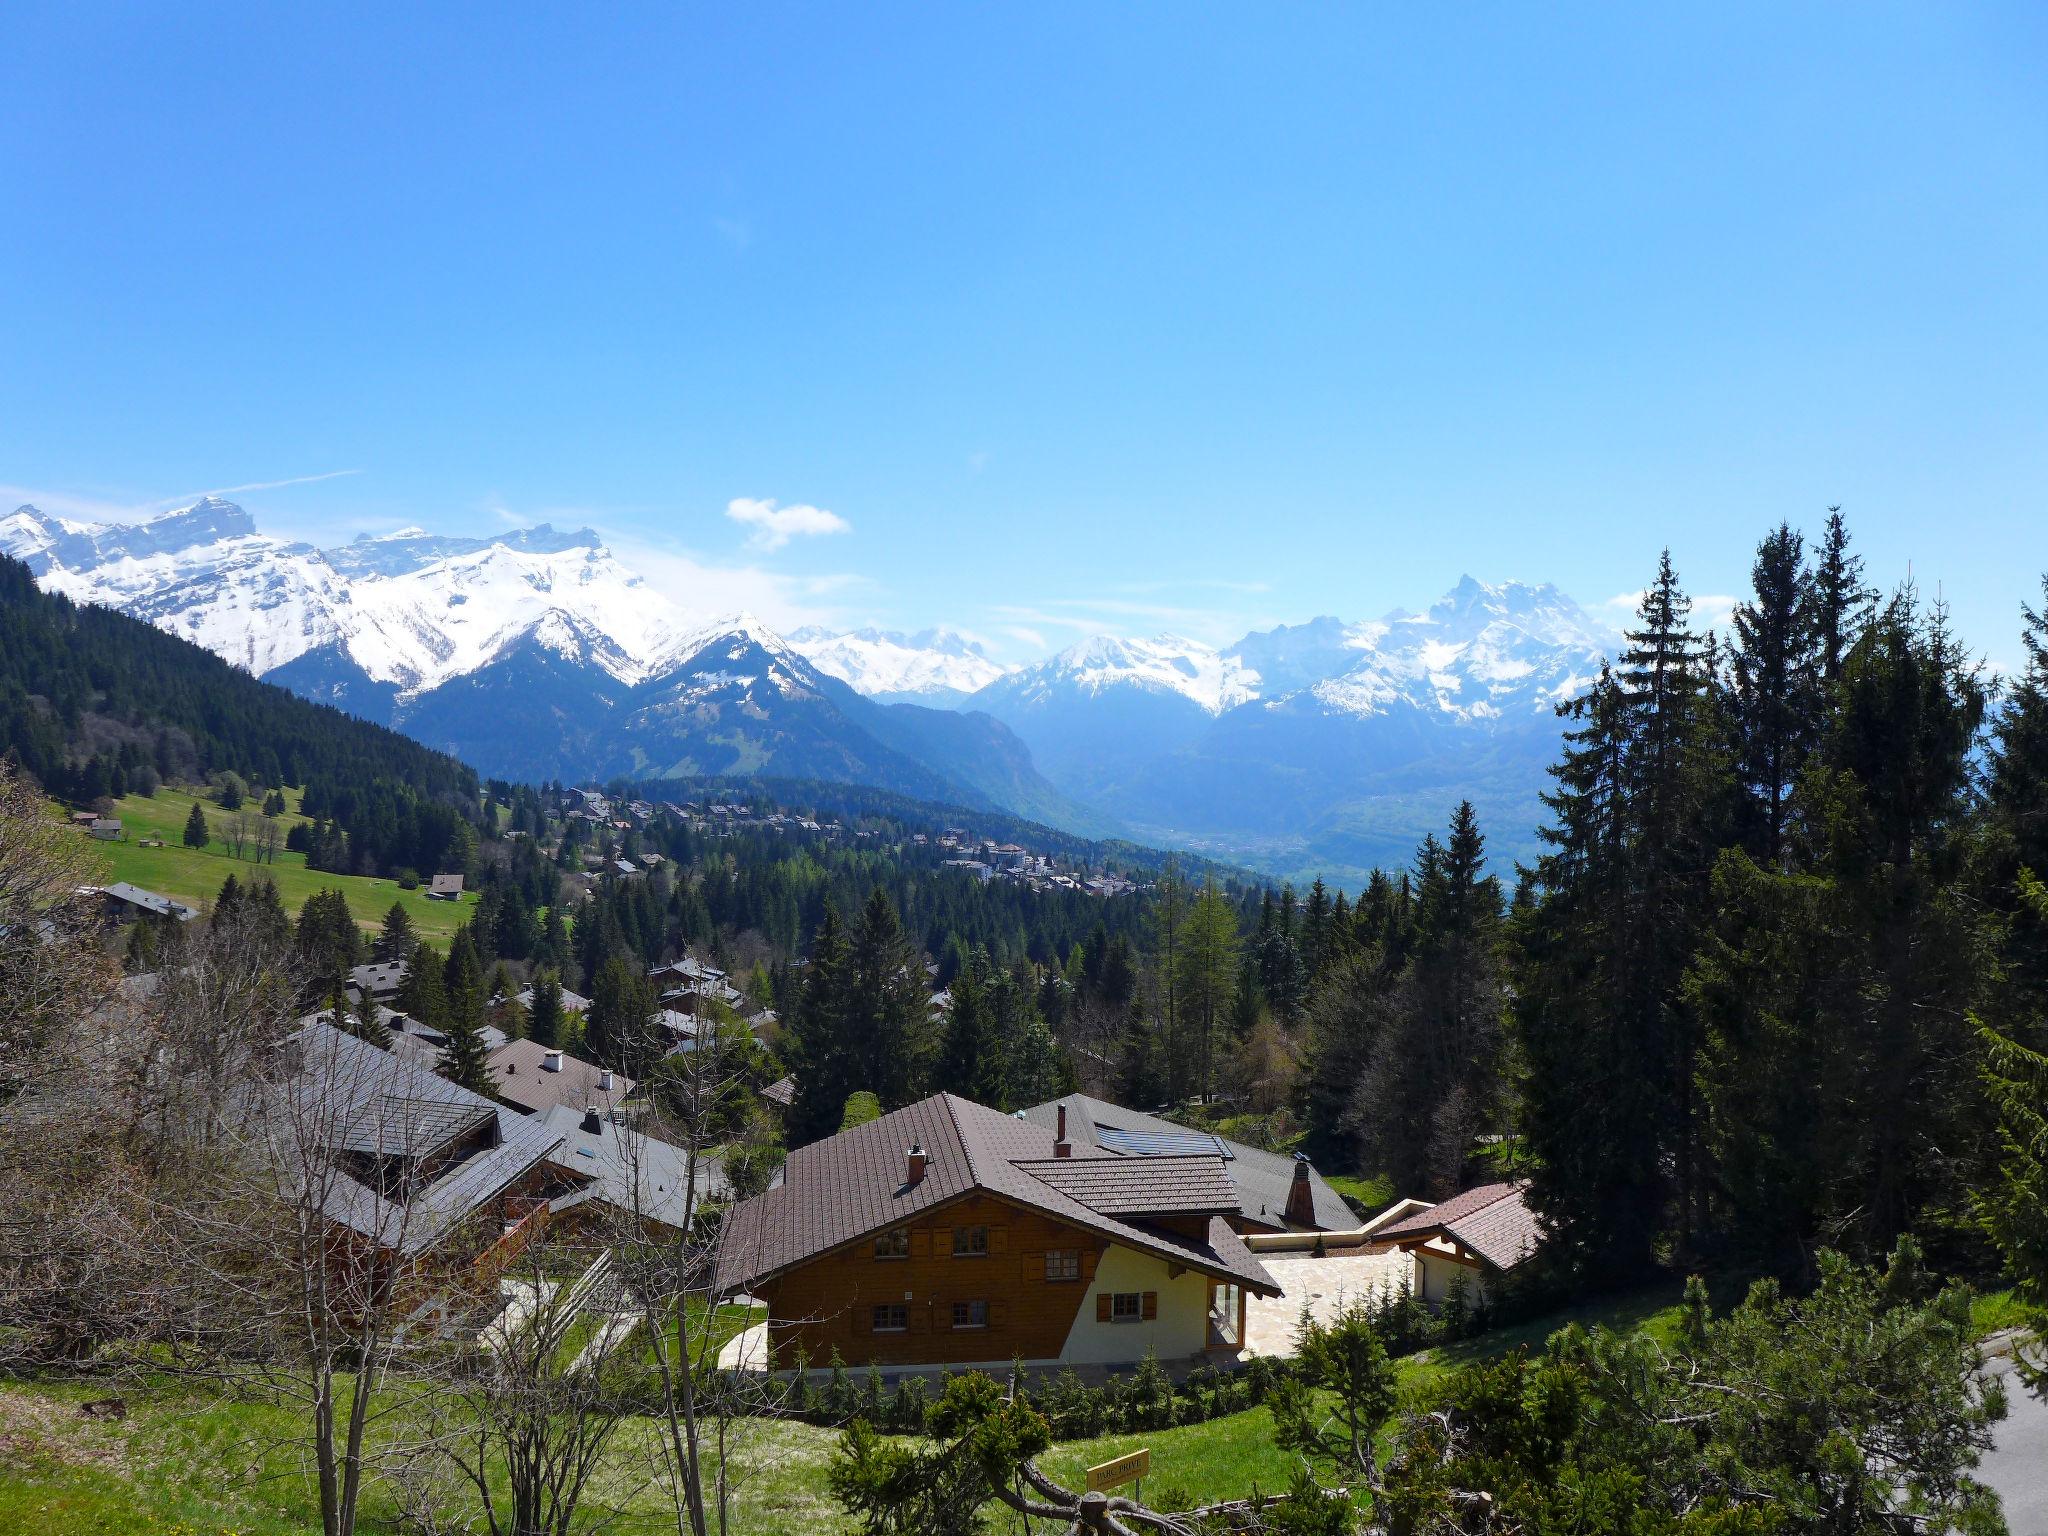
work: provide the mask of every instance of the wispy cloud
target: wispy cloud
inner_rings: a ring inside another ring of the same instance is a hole
[[[726,509],[726,518],[752,530],[747,542],[749,547],[764,552],[779,550],[795,538],[849,533],[852,527],[844,518],[828,510],[805,504],[781,507],[773,500],[740,497],[730,501]]]
[[[219,487],[164,499],[159,505],[168,506],[210,495],[219,496],[264,491],[315,483],[363,474],[358,467],[274,480]]]
[[[667,596],[685,609],[707,619],[748,612],[782,632],[812,624],[835,629],[853,628],[862,618],[845,606],[872,595],[873,582],[862,574],[842,572],[795,575],[752,564],[726,565],[683,546],[634,534],[606,534],[606,542],[625,566],[641,575],[650,588]]]

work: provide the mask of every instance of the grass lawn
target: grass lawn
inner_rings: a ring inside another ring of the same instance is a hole
[[[1325,1181],[1364,1215],[1370,1216],[1377,1213],[1393,1203],[1395,1195],[1391,1176],[1385,1173],[1370,1176],[1325,1174]]]
[[[257,876],[274,881],[286,910],[295,916],[307,897],[328,887],[341,889],[357,922],[368,931],[377,928],[394,900],[402,903],[419,935],[444,945],[476,904],[475,893],[467,893],[457,902],[430,901],[421,889],[404,893],[394,880],[309,871],[303,854],[279,849],[273,863],[234,859],[218,838],[203,849],[188,849],[182,842],[184,825],[196,797],[190,792],[165,786],[154,797],[128,796],[117,802],[115,813],[124,823],[126,841],[92,844],[106,864],[108,882],[123,881],[207,909],[230,873],[244,880]],[[284,790],[289,812],[278,819],[286,829],[305,820],[298,812],[300,790]],[[209,799],[198,799],[211,821],[218,822],[228,816]],[[160,837],[164,847],[142,847],[140,841]]]
[[[305,1536],[318,1530],[317,1496],[292,1435],[303,1431],[291,1413],[261,1404],[223,1401],[173,1381],[120,1389],[131,1410],[126,1423],[102,1424],[79,1417],[78,1404],[108,1389],[0,1380],[0,1528],[69,1536],[92,1532],[180,1536]],[[1087,1468],[1144,1446],[1153,1452],[1146,1496],[1206,1502],[1284,1488],[1288,1461],[1272,1445],[1270,1413],[1263,1406],[1203,1424],[1060,1444],[1042,1459],[1046,1472],[1069,1486],[1082,1486]],[[751,1420],[739,1427],[739,1450],[750,1473],[735,1502],[739,1536],[841,1536],[852,1528],[830,1495],[825,1472],[838,1432],[802,1423]],[[1644,1329],[1668,1339],[1678,1326],[1680,1286],[1669,1283],[1593,1302],[1401,1362],[1403,1390],[1420,1391],[1449,1366],[1540,1343],[1567,1322]],[[672,1518],[641,1472],[657,1452],[655,1423],[640,1419],[620,1428],[613,1460],[628,1471],[593,1492],[589,1512],[617,1511],[611,1530],[632,1533],[674,1530]],[[2009,1292],[1980,1296],[1974,1314],[1981,1332],[1991,1332],[2020,1320]],[[388,1494],[380,1484],[367,1494],[365,1532],[387,1533],[400,1528]],[[725,1308],[715,1323],[721,1331],[745,1325],[741,1308]],[[1017,1532],[1017,1520],[1004,1515],[993,1528]]]

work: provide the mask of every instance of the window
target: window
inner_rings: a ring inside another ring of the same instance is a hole
[[[988,1327],[988,1303],[982,1300],[972,1301],[957,1301],[952,1304],[952,1326],[956,1329],[978,1329]]]
[[[872,1310],[872,1331],[878,1333],[906,1332],[908,1327],[908,1306],[900,1303],[874,1306]]]
[[[953,1255],[958,1256],[986,1256],[989,1251],[989,1230],[986,1225],[967,1227],[957,1227],[953,1229]]]
[[[1079,1250],[1048,1250],[1045,1255],[1045,1279],[1049,1282],[1072,1281],[1080,1279],[1080,1254]]]
[[[1111,1320],[1119,1323],[1140,1321],[1142,1316],[1142,1293],[1113,1293],[1111,1300]]]
[[[874,1258],[879,1259],[901,1259],[909,1257],[910,1233],[908,1228],[898,1228],[877,1236],[874,1243]]]

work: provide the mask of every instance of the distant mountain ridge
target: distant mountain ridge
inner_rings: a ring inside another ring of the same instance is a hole
[[[1326,616],[1249,634],[1223,648],[1180,637],[1091,637],[1030,666],[1006,667],[958,630],[803,629],[784,637],[750,616],[688,611],[648,587],[589,530],[542,526],[485,537],[441,536],[415,527],[326,549],[263,535],[242,507],[211,497],[133,524],[87,524],[23,507],[0,521],[0,550],[26,562],[43,588],[145,618],[275,682],[460,755],[486,772],[523,778],[773,776],[867,784],[916,797],[1003,809],[1090,835],[1128,832],[1289,873],[1396,863],[1467,794],[1478,803],[1500,854],[1526,853],[1541,815],[1537,795],[1557,743],[1556,706],[1589,684],[1617,638],[1553,586],[1463,580],[1427,610],[1360,622]]]

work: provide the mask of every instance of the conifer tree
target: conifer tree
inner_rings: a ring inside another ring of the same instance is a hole
[[[988,992],[989,959],[985,950],[976,949],[953,979],[950,989],[952,1001],[934,1074],[934,1087],[983,1104],[1001,1108],[1004,1096],[1003,1050]]]
[[[416,943],[416,935],[409,915],[400,901],[394,900],[383,919],[379,934],[373,945],[376,958],[383,962],[403,961],[411,955]]]
[[[1744,797],[1744,844],[1764,868],[1781,868],[1786,854],[1786,821],[1792,789],[1816,746],[1821,719],[1822,636],[1814,586],[1805,568],[1801,536],[1783,522],[1758,547],[1752,570],[1753,598],[1734,609],[1731,664],[1730,713],[1736,739],[1737,769]]]
[[[183,839],[184,846],[203,850],[209,843],[209,833],[205,816],[199,802],[195,800],[191,807],[184,826]]]
[[[1814,575],[1815,613],[1822,682],[1831,685],[1839,675],[1850,648],[1872,617],[1875,594],[1863,581],[1863,557],[1848,553],[1849,536],[1838,506],[1831,506]]]
[[[796,1089],[786,1129],[790,1148],[803,1146],[835,1131],[847,1097],[861,1088],[848,1036],[847,1014],[852,982],[852,946],[834,906],[828,900],[814,940],[802,990],[790,1024],[788,1054]]]
[[[389,1049],[392,1038],[389,1026],[382,1020],[376,1000],[366,991],[359,994],[355,1012],[354,1031],[360,1038],[383,1049]]]
[[[1211,877],[1189,909],[1183,929],[1180,991],[1185,1027],[1187,1060],[1180,1069],[1185,1083],[1206,1100],[1214,1090],[1215,1061],[1220,1037],[1225,1031],[1236,989],[1239,942],[1236,910]]]
[[[879,885],[865,904],[852,938],[850,961],[851,990],[846,1000],[846,1027],[859,1083],[877,1094],[888,1111],[912,1100],[922,1091],[930,1055],[928,996],[922,963],[904,933],[895,906]]]
[[[399,993],[399,1006],[404,1014],[429,1030],[439,1031],[447,1025],[447,1000],[442,978],[442,957],[429,945],[422,941],[415,945],[407,963],[405,978]]]
[[[540,972],[533,983],[533,999],[527,1023],[529,1037],[545,1047],[558,1047],[562,1042],[563,1021],[562,990],[558,977],[552,970]]]

